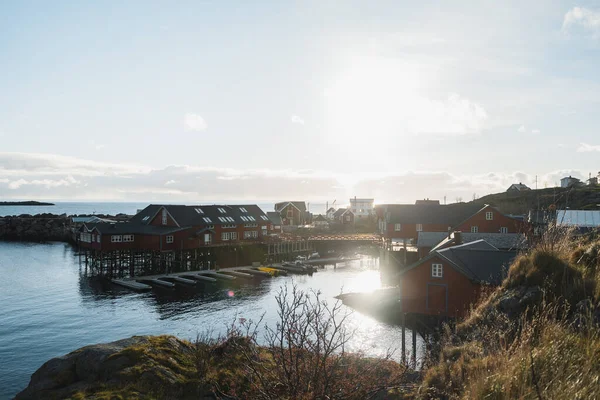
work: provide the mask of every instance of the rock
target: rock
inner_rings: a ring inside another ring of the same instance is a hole
[[[40,399],[49,399],[69,397],[78,391],[91,391],[95,388],[104,388],[108,385],[121,385],[133,380],[154,383],[161,385],[175,385],[181,383],[182,377],[177,370],[172,370],[173,365],[177,365],[177,361],[172,358],[169,354],[191,354],[192,349],[190,344],[173,337],[160,337],[153,339],[160,342],[159,348],[154,347],[152,337],[142,336],[135,336],[130,338],[110,343],[87,346],[61,357],[51,359],[40,367],[32,376],[28,387],[16,396],[15,400]],[[170,361],[166,366],[154,361],[162,357]],[[139,373],[136,368],[140,369]]]

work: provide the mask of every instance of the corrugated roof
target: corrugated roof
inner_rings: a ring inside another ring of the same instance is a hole
[[[600,227],[600,210],[558,210],[556,220],[557,225],[566,226],[587,227],[591,228]]]

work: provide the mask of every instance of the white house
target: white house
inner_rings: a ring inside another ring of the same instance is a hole
[[[356,219],[359,219],[367,217],[372,216],[374,212],[374,199],[358,198],[355,197],[350,199],[350,205],[349,209],[351,210],[354,215]]]

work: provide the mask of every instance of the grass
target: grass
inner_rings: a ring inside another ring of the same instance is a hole
[[[600,317],[592,315],[600,299],[600,241],[592,238],[575,238],[568,232],[551,232],[528,253],[520,255],[511,266],[506,280],[474,309],[468,317],[445,336],[438,362],[428,369],[416,397],[426,399],[591,399],[600,397]],[[536,292],[541,293],[516,315],[508,315],[499,304],[509,296]]]

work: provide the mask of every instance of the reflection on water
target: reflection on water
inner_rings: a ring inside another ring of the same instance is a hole
[[[273,326],[277,317],[275,295],[282,286],[294,283],[302,290],[319,289],[326,301],[334,301],[333,297],[343,292],[371,291],[382,287],[377,259],[362,259],[334,268],[330,266],[310,276],[302,275],[236,283],[229,282],[205,286],[199,289],[157,290],[146,293],[135,293],[115,286],[101,279],[87,276],[70,246],[62,244],[38,244],[0,243],[0,344],[0,356],[3,372],[0,376],[0,398],[10,397],[27,385],[30,376],[43,362],[88,344],[111,341],[134,335],[153,334],[172,334],[192,340],[200,333],[211,331],[215,335],[225,333],[227,326],[241,317],[257,320],[264,315],[264,322]],[[356,333],[349,345],[351,351],[361,350],[372,356],[383,356],[389,348],[400,348],[401,331],[398,327],[355,312],[348,319],[348,328]]]

